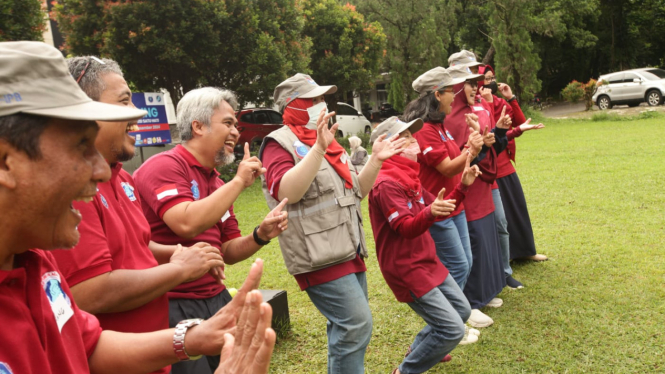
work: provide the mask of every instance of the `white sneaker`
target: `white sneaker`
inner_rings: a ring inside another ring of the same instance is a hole
[[[467,330],[469,330],[467,327],[465,334],[463,338],[459,343],[459,345],[464,345],[471,344],[477,342],[479,338],[476,335],[472,334]]]
[[[478,330],[465,325],[465,329],[466,333],[474,335],[479,337],[480,335],[480,331]]]
[[[477,309],[472,309],[471,314],[467,322],[470,325],[474,327],[479,328],[487,327],[493,324],[495,322],[491,318],[483,313]]]
[[[497,308],[501,307],[503,304],[503,300],[499,298],[493,298],[486,306],[488,307]]]

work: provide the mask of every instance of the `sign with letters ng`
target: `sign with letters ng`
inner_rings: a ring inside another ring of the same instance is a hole
[[[164,97],[162,93],[132,93],[132,101],[135,107],[147,111],[147,115],[138,121],[139,130],[134,132],[130,132],[131,136],[135,137],[135,146],[149,146],[166,144],[170,144],[172,141],[167,117]]]

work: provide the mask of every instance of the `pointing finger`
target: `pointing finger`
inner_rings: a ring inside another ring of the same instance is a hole
[[[244,153],[243,160],[248,160],[246,159],[250,158],[250,153],[249,146],[248,142],[245,142],[244,147]]]

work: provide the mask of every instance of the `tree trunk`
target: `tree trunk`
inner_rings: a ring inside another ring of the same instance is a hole
[[[495,49],[493,45],[491,45],[487,52],[482,60],[482,63],[486,65],[490,64],[493,58],[495,53]]]

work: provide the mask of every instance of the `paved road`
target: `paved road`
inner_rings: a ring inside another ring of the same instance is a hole
[[[545,117],[551,118],[556,117],[564,117],[568,115],[585,111],[585,107],[584,103],[571,104],[569,103],[555,103],[554,105],[543,110],[542,113]]]

